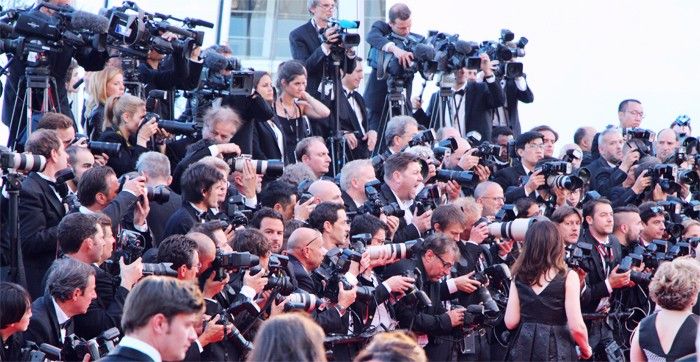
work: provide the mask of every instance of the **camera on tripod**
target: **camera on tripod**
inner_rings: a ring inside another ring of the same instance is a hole
[[[471,42],[460,40],[458,34],[450,34],[434,31],[429,31],[428,39],[428,43],[434,47],[435,51],[434,60],[436,64],[436,70],[439,72],[450,73],[468,66],[470,57],[475,56],[476,50],[478,46],[475,42]],[[480,60],[477,55],[478,63],[480,66]]]
[[[361,42],[360,34],[347,32],[348,29],[358,29],[360,25],[360,20],[350,20],[331,18],[328,20],[329,26],[338,26],[338,40],[332,43],[331,51],[344,52],[359,45]]]
[[[525,47],[528,43],[528,39],[524,37],[520,37],[516,43],[513,43],[514,37],[514,33],[507,29],[502,29],[499,40],[497,41],[486,41],[482,42],[479,49],[479,53],[484,53],[488,54],[491,60],[497,60],[499,63],[498,67],[494,72],[497,78],[505,77],[510,79],[523,76],[523,64],[519,62],[514,61],[514,58],[525,57]],[[476,61],[480,58],[472,57],[470,60],[470,69],[478,69]]]

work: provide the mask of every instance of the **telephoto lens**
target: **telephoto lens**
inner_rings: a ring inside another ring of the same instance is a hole
[[[520,241],[524,240],[526,231],[531,225],[538,220],[535,218],[529,218],[525,219],[517,219],[507,222],[495,222],[488,225],[488,230],[490,235],[500,239]]]

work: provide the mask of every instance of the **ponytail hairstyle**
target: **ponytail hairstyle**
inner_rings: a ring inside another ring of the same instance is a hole
[[[90,72],[90,80],[87,85],[87,90],[90,95],[90,98],[86,105],[86,113],[88,114],[94,110],[97,106],[106,104],[108,96],[107,95],[107,85],[116,75],[121,74],[123,75],[123,71],[121,68],[112,66],[106,66],[103,70],[96,72]]]
[[[146,102],[140,98],[129,94],[125,94],[123,95],[110,97],[107,101],[105,107],[105,121],[104,126],[106,127],[109,125],[116,129],[124,122],[123,117],[125,114],[132,115],[136,113],[141,107],[145,107]]]
[[[304,66],[301,62],[294,60],[290,60],[280,64],[277,75],[277,80],[276,85],[278,89],[278,94],[282,92],[282,81],[284,81],[288,84],[294,80],[298,76],[306,76],[307,74],[306,70]]]

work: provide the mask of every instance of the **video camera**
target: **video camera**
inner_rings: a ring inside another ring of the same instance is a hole
[[[523,64],[512,59],[525,56],[525,47],[529,42],[527,38],[522,37],[515,43],[513,43],[514,37],[514,33],[507,29],[502,29],[499,40],[497,41],[486,41],[482,42],[479,48],[479,53],[484,53],[488,54],[491,60],[497,60],[499,63],[498,67],[494,72],[497,78],[505,77],[511,79],[522,76],[523,74]],[[469,69],[478,69],[476,60],[479,59],[480,66],[480,59],[476,57],[470,58]]]
[[[435,51],[434,61],[436,62],[436,70],[445,73],[450,73],[465,67],[473,66],[471,58],[475,56],[478,60],[477,70],[480,65],[480,59],[476,53],[478,47],[477,43],[460,40],[458,34],[450,34],[434,31],[430,31],[427,41],[434,47]]]
[[[427,80],[432,78],[437,69],[437,64],[434,60],[435,56],[435,50],[431,45],[423,43],[423,39],[411,34],[404,38],[399,37],[392,33],[388,36],[389,40],[394,42],[398,46],[402,47],[406,51],[413,53],[413,61],[408,67],[404,68],[399,61],[393,54],[383,52],[379,49],[376,54],[372,49],[370,52],[370,62],[375,65],[378,70],[377,75],[379,80],[387,79],[388,87],[398,91],[411,82],[416,72],[420,72],[421,76]]]
[[[333,47],[330,49],[337,51],[345,51],[358,46],[361,42],[360,34],[347,32],[348,29],[358,29],[360,25],[360,20],[350,20],[331,18],[328,20],[329,26],[337,26],[339,37],[336,42],[332,43]]]

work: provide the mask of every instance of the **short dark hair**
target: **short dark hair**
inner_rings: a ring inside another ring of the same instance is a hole
[[[71,118],[61,113],[51,112],[45,112],[42,116],[37,126],[37,129],[41,129],[58,130],[67,129],[73,127],[73,122]]]
[[[231,243],[232,249],[238,252],[248,252],[259,257],[264,257],[270,252],[271,248],[270,244],[266,236],[262,232],[257,229],[249,228],[241,230],[237,230]]]
[[[25,151],[36,155],[40,155],[50,159],[51,156],[51,151],[57,151],[61,148],[63,144],[55,130],[41,129],[31,133],[25,145]]]
[[[467,219],[465,214],[460,208],[456,206],[451,204],[445,205],[439,205],[433,212],[431,219],[431,225],[439,224],[442,230],[452,224],[456,223],[463,227],[467,227]]]
[[[176,234],[168,237],[159,244],[157,256],[157,260],[159,263],[164,262],[168,262],[172,263],[171,269],[177,270],[183,265],[190,269],[193,267],[193,261],[194,253],[198,250],[198,246],[196,242],[184,235]]]
[[[509,136],[513,135],[513,131],[508,127],[502,126],[497,126],[493,128],[492,133],[492,142],[496,142],[499,136],[503,135],[508,136]]]
[[[268,218],[277,219],[284,223],[284,220],[282,214],[275,210],[269,207],[263,207],[256,211],[253,215],[250,221],[249,225],[257,229],[260,229],[261,223],[263,219]]]
[[[659,215],[664,215],[664,213],[660,213],[651,209],[660,206],[656,202],[652,201],[647,201],[639,205],[638,211],[640,215],[642,222],[646,224],[652,217]]]
[[[557,132],[552,128],[549,126],[545,125],[542,125],[535,127],[530,131],[538,132],[542,133],[544,131],[548,131],[554,134],[555,138],[555,142],[558,141],[559,136]]]
[[[526,145],[527,144],[536,139],[540,139],[544,142],[544,138],[542,134],[538,132],[532,131],[527,132],[523,133],[516,139],[514,144],[516,149],[524,149]]]
[[[204,307],[204,301],[200,289],[193,283],[179,280],[175,278],[160,276],[149,276],[138,282],[129,293],[125,301],[121,323],[122,328],[127,335],[137,329],[145,326],[154,315],[163,314],[168,321],[179,314],[193,314],[201,312]]]
[[[292,197],[296,192],[296,188],[286,182],[279,180],[274,180],[267,184],[267,185],[258,196],[260,205],[272,208],[277,203],[284,206],[288,205],[292,201]]]
[[[619,103],[618,108],[618,112],[622,112],[626,111],[627,105],[631,102],[640,104],[642,103],[638,100],[634,99],[626,99]]]
[[[190,228],[189,232],[192,233],[197,232],[205,235],[211,239],[215,240],[214,232],[218,230],[224,230],[224,225],[225,225],[222,221],[218,220],[212,220],[214,221],[209,221],[201,223],[196,223]]]
[[[95,214],[85,214],[78,212],[67,214],[58,225],[58,238],[60,247],[63,252],[67,254],[73,254],[79,251],[84,240],[96,235],[98,231],[99,216]]]
[[[413,154],[404,152],[400,152],[392,155],[387,158],[384,163],[384,176],[385,180],[391,179],[393,173],[397,171],[402,172],[408,168],[410,164],[415,162],[419,162],[419,157]]]
[[[571,215],[578,215],[582,223],[583,219],[581,212],[577,209],[571,206],[567,205],[563,205],[556,208],[550,217],[550,220],[558,224],[563,222],[565,218]]]
[[[52,264],[47,273],[46,286],[46,294],[51,296],[58,301],[63,302],[70,300],[76,288],[84,292],[90,276],[94,276],[95,272],[94,268],[88,264],[67,257],[55,260]]]
[[[329,202],[323,202],[318,204],[310,214],[307,222],[310,228],[313,228],[323,233],[324,223],[327,221],[334,223],[338,220],[338,210],[344,210],[344,206],[335,203]]]
[[[26,312],[31,306],[31,299],[27,291],[20,285],[8,282],[0,282],[0,312],[0,329],[6,329],[9,325],[20,321]]]
[[[595,213],[595,209],[599,204],[603,204],[612,206],[612,204],[607,198],[603,197],[597,199],[591,200],[585,203],[582,210],[584,219],[589,216],[593,217],[594,213]]]
[[[371,214],[359,214],[352,219],[350,230],[350,235],[355,235],[367,233],[373,235],[381,229],[388,233],[389,231],[387,225],[377,217]]]
[[[218,182],[226,179],[219,170],[212,166],[201,162],[197,162],[187,167],[181,177],[182,200],[195,203],[200,202],[204,199],[203,191],[207,191]]]
[[[390,8],[388,14],[389,21],[394,24],[397,19],[404,21],[409,19],[411,15],[411,11],[406,4],[401,3],[397,3]]]
[[[523,218],[527,217],[527,213],[530,208],[533,204],[536,204],[536,201],[531,198],[527,197],[524,197],[519,199],[515,201],[515,206],[517,210],[517,218]]]
[[[425,254],[426,250],[431,250],[437,255],[442,255],[451,250],[459,254],[459,250],[455,241],[447,236],[441,233],[437,233],[430,235],[424,240],[421,254]]]
[[[575,132],[573,136],[573,142],[578,145],[580,146],[580,144],[583,139],[586,135],[587,131],[586,127],[579,127]]]
[[[111,175],[116,175],[113,169],[108,166],[94,166],[84,172],[78,184],[78,190],[77,194],[79,202],[87,207],[92,206],[96,201],[96,197],[97,193],[109,194],[109,186],[107,182],[107,177]]]
[[[318,136],[311,136],[301,139],[297,144],[294,151],[296,160],[299,162],[301,162],[303,156],[308,154],[310,146],[315,142],[319,142],[325,146],[325,143],[322,137]]]

